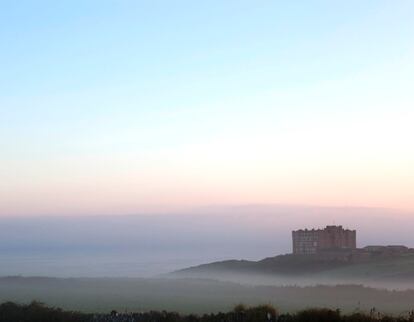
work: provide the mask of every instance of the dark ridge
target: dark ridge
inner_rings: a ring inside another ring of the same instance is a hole
[[[215,273],[253,274],[294,276],[320,274],[324,272],[334,272],[347,269],[360,268],[361,273],[364,269],[368,275],[371,273],[380,273],[387,276],[406,277],[414,277],[414,254],[411,249],[406,252],[390,253],[363,250],[351,251],[347,250],[339,251],[329,251],[317,254],[308,255],[288,254],[269,257],[258,261],[236,260],[230,260],[210,263],[182,269],[171,273],[174,276],[190,276],[203,277],[204,274]],[[354,274],[358,275],[358,271]]]

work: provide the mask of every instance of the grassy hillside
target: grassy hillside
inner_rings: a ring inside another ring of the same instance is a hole
[[[373,257],[366,261],[344,261],[340,259],[313,256],[283,255],[265,259],[260,261],[238,261],[234,260],[212,263],[189,268],[174,272],[173,276],[200,278],[209,278],[241,282],[244,280],[253,284],[292,284],[305,285],[323,283],[360,283],[368,285],[384,287],[414,287],[414,254],[410,253],[384,257]]]

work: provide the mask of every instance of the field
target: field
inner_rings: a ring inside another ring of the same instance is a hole
[[[79,310],[83,312],[108,312],[113,309],[120,311],[138,311],[158,310],[177,311],[183,313],[201,313],[227,311],[239,303],[251,305],[270,304],[285,312],[291,312],[312,307],[339,308],[345,313],[360,312],[368,312],[373,307],[380,307],[384,313],[403,314],[414,308],[414,290],[400,291],[383,290],[354,285],[299,287],[291,286],[287,287],[275,286],[251,286],[228,282],[222,282],[207,280],[183,279],[129,279],[113,278],[85,279],[70,279],[9,277],[0,279],[0,302],[11,301],[22,303],[28,303],[33,300],[41,301],[51,306],[55,306],[70,310]]]

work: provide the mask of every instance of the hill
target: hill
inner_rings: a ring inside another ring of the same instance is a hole
[[[357,256],[350,257],[350,254],[339,254],[339,257],[334,254],[312,255],[297,255],[289,254],[272,257],[257,261],[231,260],[211,263],[188,268],[174,272],[169,276],[199,278],[209,278],[228,281],[244,282],[254,284],[293,284],[297,285],[351,283],[363,284],[376,287],[382,287],[401,288],[414,287],[414,253],[403,253],[382,255],[374,254],[365,257]]]

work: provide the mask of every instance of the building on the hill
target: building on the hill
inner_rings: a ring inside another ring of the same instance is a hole
[[[293,254],[316,254],[320,252],[332,250],[331,251],[348,249],[349,250],[356,249],[356,231],[354,230],[345,229],[341,226],[327,226],[323,229],[317,229],[307,230],[309,229],[292,231],[293,250]]]

